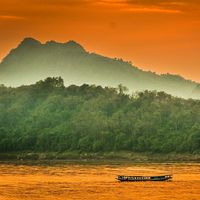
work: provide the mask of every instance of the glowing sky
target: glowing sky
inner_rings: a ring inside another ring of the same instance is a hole
[[[54,40],[64,42],[73,39],[80,43],[89,51],[112,57],[120,57],[126,60],[130,60],[136,65],[145,70],[155,71],[159,73],[166,73],[166,72],[183,75],[184,77],[195,80],[200,82],[200,0],[101,0],[7,0],[0,0],[0,60],[25,37],[33,37],[43,42],[50,40]]]

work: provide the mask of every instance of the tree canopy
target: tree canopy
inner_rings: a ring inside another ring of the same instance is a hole
[[[48,78],[33,85],[14,88],[0,86],[0,152],[23,151],[37,151],[41,152],[48,151],[72,151],[76,150],[84,152],[98,152],[119,151],[124,150],[136,152],[168,153],[172,152],[183,153],[200,153],[200,101],[191,99],[187,100],[176,98],[163,92],[149,91],[140,92],[129,95],[125,93],[126,88],[121,85],[117,88],[111,88],[85,84],[81,86],[72,85],[68,87],[64,87],[63,78],[58,77],[54,78]]]

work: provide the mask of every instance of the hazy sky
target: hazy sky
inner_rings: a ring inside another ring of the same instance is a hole
[[[143,69],[164,73],[168,72],[182,75],[187,78],[195,80],[200,82],[200,0],[98,0],[4,0],[0,0],[0,60],[25,37],[33,37],[43,42],[50,40],[54,40],[64,42],[73,39],[80,43],[89,51],[113,57],[120,57],[126,60],[130,60],[136,65]]]

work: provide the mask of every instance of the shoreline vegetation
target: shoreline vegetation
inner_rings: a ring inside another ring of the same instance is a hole
[[[40,162],[53,161],[60,162],[58,161],[65,162],[71,161],[74,162],[84,162],[88,163],[93,162],[102,163],[106,162],[107,163],[123,163],[127,162],[142,163],[151,163],[173,162],[177,163],[186,162],[191,162],[200,163],[200,155],[198,154],[179,154],[175,153],[165,154],[160,154],[129,152],[106,152],[102,153],[74,152],[21,152],[9,152],[5,153],[0,153],[0,162],[9,161],[38,161]]]
[[[111,88],[85,84],[81,86],[72,85],[67,87],[64,86],[64,80],[60,77],[48,78],[33,85],[14,88],[9,88],[4,86],[0,86],[0,160],[68,160],[72,159],[76,160],[125,160],[137,162],[200,161],[200,100],[184,99],[174,97],[163,92],[151,91],[140,92],[130,95],[126,93],[126,88],[120,84],[117,88]]]

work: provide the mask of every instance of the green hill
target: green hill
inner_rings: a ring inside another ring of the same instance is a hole
[[[112,88],[90,85],[74,86],[64,87],[64,81],[60,78],[48,78],[43,81],[40,81],[33,85],[14,88],[0,86],[0,153],[29,151],[34,152],[63,152],[67,151],[94,152],[107,152],[128,151],[133,152],[170,153],[193,153],[195,154],[200,152],[200,100],[185,100],[180,98],[176,98],[163,92],[151,92],[147,91],[136,93],[131,96],[124,93],[126,88],[121,85],[116,88]]]
[[[4,84],[7,86],[16,86],[32,84],[47,77],[51,77],[60,76],[64,79],[66,86],[73,84],[77,85],[90,84],[105,86],[117,87],[117,85],[121,84],[129,88],[130,92],[135,91],[152,90],[163,91],[172,95],[187,98],[200,98],[200,92],[195,88],[199,88],[199,84],[189,80],[187,80],[177,75],[164,74],[160,75],[150,72],[143,71],[133,65],[129,62],[126,62],[121,59],[113,59],[96,54],[87,52],[83,47],[74,41],[70,41],[66,43],[57,43],[52,41],[42,44],[37,40],[30,38],[25,38],[19,45],[19,46],[11,51],[3,60],[0,64],[0,83]]]

